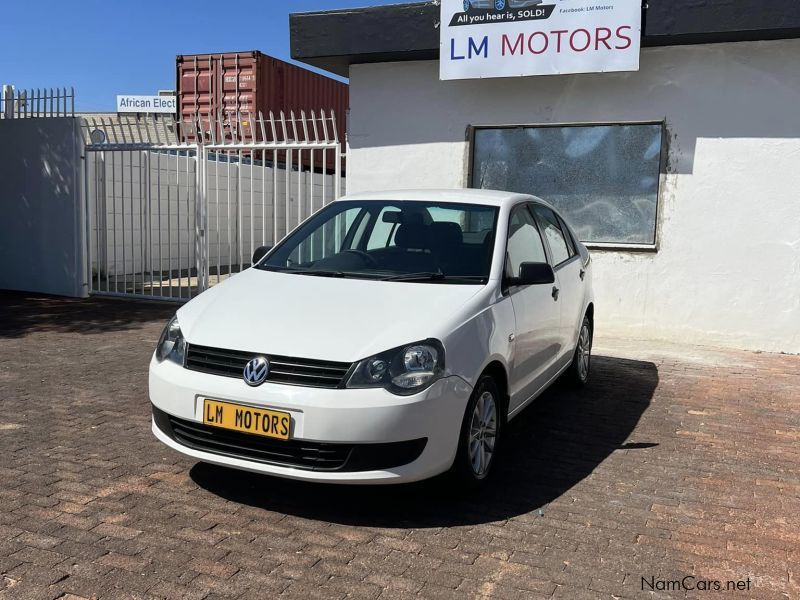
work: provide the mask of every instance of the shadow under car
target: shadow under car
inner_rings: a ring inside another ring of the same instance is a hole
[[[190,476],[200,487],[231,501],[302,517],[350,525],[396,527],[435,527],[483,523],[525,514],[547,505],[584,479],[614,451],[634,449],[644,451],[658,443],[627,440],[648,407],[658,383],[658,372],[654,363],[601,356],[592,358],[592,377],[586,387],[576,391],[558,382],[508,424],[503,453],[489,484],[471,492],[454,491],[445,476],[411,484],[382,486],[356,486],[310,483],[278,478],[201,463],[191,469]]]

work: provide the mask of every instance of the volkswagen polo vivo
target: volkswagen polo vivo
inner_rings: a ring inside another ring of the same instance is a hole
[[[256,250],[252,267],[218,284],[181,307],[165,327],[150,365],[149,386],[153,414],[152,429],[158,440],[185,454],[206,462],[296,479],[345,483],[395,483],[423,479],[448,471],[468,484],[483,481],[491,474],[507,423],[562,374],[580,386],[589,376],[594,314],[589,253],[554,207],[533,196],[477,190],[420,190],[349,196],[325,206],[273,248]]]

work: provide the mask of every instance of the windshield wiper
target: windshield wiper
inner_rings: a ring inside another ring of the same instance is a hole
[[[346,277],[350,274],[341,271],[337,271],[308,269],[298,269],[282,267],[268,266],[270,267],[261,267],[267,270],[290,274],[298,274],[315,276],[334,277],[339,277],[341,278]]]
[[[425,272],[407,273],[383,277],[381,280],[386,281],[396,281],[419,280],[440,280],[446,278],[445,274],[440,271],[435,272]]]
[[[482,276],[474,276],[470,275],[464,276],[452,276],[446,275],[440,271],[435,272],[420,272],[395,275],[382,278],[383,281],[438,281],[442,280],[463,281],[484,281],[486,278]]]

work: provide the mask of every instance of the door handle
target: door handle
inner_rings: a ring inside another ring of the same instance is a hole
[[[581,268],[579,274],[580,279],[583,280],[585,276],[586,272],[587,271],[583,268]]]
[[[556,301],[558,300],[559,292],[559,288],[555,286],[553,286],[552,291],[552,296],[555,302]]]

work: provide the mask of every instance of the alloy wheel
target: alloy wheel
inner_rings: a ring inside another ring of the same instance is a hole
[[[469,456],[472,469],[475,475],[480,478],[487,475],[495,450],[497,431],[497,405],[491,392],[485,390],[477,400],[471,418],[469,433]]]
[[[592,341],[590,328],[588,323],[584,322],[582,326],[579,338],[577,351],[578,353],[578,373],[581,380],[585,381],[588,377],[589,370],[590,366],[591,348]]]

